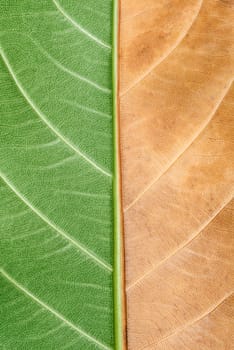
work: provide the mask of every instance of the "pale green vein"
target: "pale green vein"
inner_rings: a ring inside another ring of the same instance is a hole
[[[111,49],[111,46],[105,43],[101,40],[89,32],[79,24],[70,16],[66,12],[59,3],[58,1],[54,0],[53,1],[53,2],[56,7],[61,14],[76,28],[92,40],[102,47],[109,49]]]
[[[110,94],[111,92],[111,90],[98,84],[95,82],[69,69],[63,65],[47,52],[41,45],[41,44],[34,40],[33,38],[26,34],[21,33],[21,35],[23,35],[29,38],[33,43],[42,53],[45,56],[58,68],[77,79],[86,83],[90,85],[96,89],[101,91],[106,94]]]
[[[79,327],[75,325],[64,317],[64,316],[41,300],[13,278],[3,269],[1,267],[0,272],[4,278],[14,285],[15,288],[19,290],[24,294],[50,313],[60,320],[70,328],[76,332],[81,336],[86,338],[89,341],[93,343],[101,349],[107,350],[111,350],[111,348],[102,343],[95,338],[84,331]]]
[[[92,252],[90,251],[80,243],[76,240],[71,237],[68,233],[63,230],[54,223],[38,209],[31,204],[28,199],[22,194],[20,192],[2,172],[0,172],[0,175],[2,179],[6,184],[15,194],[19,199],[23,202],[39,217],[50,227],[57,232],[74,246],[78,248],[84,255],[91,259],[97,264],[104,269],[110,272],[112,272],[112,267],[108,264],[102,260]]]
[[[62,190],[58,189],[57,191],[56,189],[56,193],[59,193],[67,195],[81,196],[93,198],[100,199],[100,198],[110,200],[110,195],[104,194],[91,193],[87,192],[76,191],[66,190]]]
[[[39,168],[44,169],[54,169],[64,165],[67,163],[71,162],[77,159],[77,155],[71,155],[73,156],[69,156],[55,163],[54,163],[44,166],[39,167]]]
[[[92,160],[86,155],[76,146],[69,140],[58,131],[56,127],[49,121],[47,117],[36,105],[32,100],[28,94],[24,89],[21,84],[14,72],[8,60],[8,59],[2,49],[0,49],[0,53],[5,64],[15,83],[22,94],[28,103],[34,111],[40,118],[48,127],[51,131],[55,134],[70,148],[87,162],[91,165],[97,170],[106,176],[110,177],[113,176],[94,161]]]
[[[95,109],[91,108],[85,106],[69,100],[64,99],[63,102],[69,105],[77,108],[78,109],[86,111],[92,114],[94,114],[108,119],[112,119],[112,116],[103,112],[99,111]]]

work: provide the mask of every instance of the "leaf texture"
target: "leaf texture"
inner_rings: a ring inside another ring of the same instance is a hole
[[[111,29],[112,5],[110,1],[90,0],[83,2],[58,0],[44,1],[1,1],[0,8],[0,41],[1,45],[0,78],[0,149],[1,198],[0,211],[1,250],[0,259],[0,345],[1,349],[113,349],[113,301],[112,270],[113,260],[112,165],[113,161],[112,132]]]
[[[233,309],[233,213],[233,104],[234,90],[232,85],[234,68],[233,55],[233,2],[217,0],[191,1],[162,1],[158,3],[150,1],[122,1],[121,32],[121,63],[120,86],[121,130],[125,235],[126,247],[128,334],[129,349],[201,350],[232,349]]]

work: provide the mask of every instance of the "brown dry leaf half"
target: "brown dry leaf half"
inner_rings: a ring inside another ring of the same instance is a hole
[[[234,286],[234,204],[232,200],[234,187],[233,165],[234,153],[234,88],[232,84],[234,72],[234,0],[160,0],[122,0],[121,11],[120,104],[124,215],[127,281],[128,342],[129,350],[229,350],[233,348],[234,310],[233,290]]]

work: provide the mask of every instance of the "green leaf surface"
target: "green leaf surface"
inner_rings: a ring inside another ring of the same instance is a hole
[[[7,0],[0,3],[0,42],[1,46],[0,77],[0,228],[0,348],[10,350],[25,349],[112,349],[114,345],[113,285],[113,233],[114,229],[112,188],[114,156],[112,114],[112,2],[108,0],[39,0]]]

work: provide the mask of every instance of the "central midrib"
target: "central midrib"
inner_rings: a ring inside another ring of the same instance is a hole
[[[123,229],[121,188],[120,145],[120,137],[119,130],[120,126],[119,117],[119,67],[119,18],[120,0],[114,0],[113,3],[112,48],[112,76],[113,108],[113,151],[114,155],[113,174],[113,199],[114,221],[114,242],[113,277],[114,309],[114,350],[126,350],[126,336],[125,332],[126,316],[125,298],[124,257]]]

